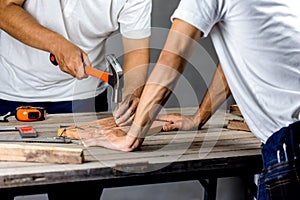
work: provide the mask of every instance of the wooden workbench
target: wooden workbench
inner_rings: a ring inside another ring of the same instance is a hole
[[[14,196],[21,195],[47,193],[54,196],[58,196],[62,199],[71,197],[71,193],[76,197],[94,193],[95,199],[99,197],[103,188],[134,185],[190,180],[200,180],[207,193],[206,199],[215,199],[216,182],[217,178],[235,176],[248,177],[259,173],[262,165],[260,152],[261,144],[250,132],[228,130],[225,127],[229,119],[233,119],[236,117],[225,111],[218,111],[204,127],[201,131],[185,131],[163,132],[146,138],[141,149],[135,152],[126,153],[106,149],[99,147],[92,147],[84,150],[85,162],[81,164],[56,164],[21,162],[0,162],[0,199],[13,199]],[[67,126],[111,116],[111,113],[83,113],[81,114],[62,114],[48,115],[44,121],[30,123],[38,132],[40,137],[55,136],[58,128],[62,125]],[[8,123],[0,124],[0,126],[17,126],[25,123],[12,120]],[[186,114],[195,112],[195,108],[187,108],[181,111]],[[77,146],[80,144],[51,144],[55,146]],[[168,113],[178,112],[180,109],[169,109]],[[88,199],[93,199],[91,195]]]

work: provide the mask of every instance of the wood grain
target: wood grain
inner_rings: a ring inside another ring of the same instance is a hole
[[[95,121],[82,123],[75,126],[71,126],[66,128],[59,128],[57,131],[57,135],[60,136],[68,137],[73,138],[84,139],[93,138],[101,136],[101,135],[98,130],[107,130],[120,129],[127,133],[129,130],[130,126],[118,127],[117,126],[113,117],[110,117],[101,119]],[[161,131],[162,127],[165,122],[159,121],[154,121],[147,134],[150,135],[157,133]]]
[[[247,124],[244,119],[240,110],[237,104],[234,104],[230,106],[230,108],[229,112],[234,115],[238,116],[242,119],[235,119],[229,120],[228,125],[227,123],[227,128],[233,130],[237,130],[251,132]]]
[[[229,120],[228,125],[227,123],[227,128],[233,130],[237,130],[246,131],[250,132],[250,130],[248,126],[244,120],[239,120],[233,119],[235,120]]]
[[[232,106],[231,104],[229,111],[230,113],[235,115],[242,116],[242,114],[237,104],[233,104]]]
[[[7,143],[3,144],[0,144],[0,161],[15,161],[38,162],[50,163],[73,164],[79,164],[83,163],[84,159],[83,150],[82,148],[76,148],[64,147],[50,146],[30,144],[20,144]]]
[[[249,175],[250,172],[260,173],[261,169],[261,143],[251,132],[237,131],[231,130],[224,128],[224,124],[233,119],[239,119],[241,118],[228,112],[223,111],[217,111],[207,124],[201,130],[195,131],[181,131],[161,132],[152,136],[146,137],[141,149],[134,152],[124,152],[116,151],[99,147],[89,147],[84,150],[84,163],[80,164],[61,164],[30,162],[0,162],[0,188],[27,188],[27,186],[46,185],[61,183],[58,187],[63,192],[62,185],[71,186],[66,183],[83,183],[83,188],[86,181],[93,181],[98,180],[100,185],[104,187],[107,182],[119,185],[120,182],[125,183],[129,183],[139,175],[143,181],[152,180],[152,174],[160,180],[170,180],[169,177],[177,178],[182,181],[182,177],[190,178],[185,174],[190,173],[200,178],[216,177]],[[93,122],[97,119],[103,118],[112,117],[112,113],[97,113],[97,118],[90,113],[82,113],[74,114],[48,114],[46,120],[30,123],[37,131],[40,137],[56,137],[58,128],[62,125],[71,126],[75,125],[80,126],[85,122]],[[169,113],[183,112],[183,114],[192,115],[199,107],[188,109],[172,109],[166,111]],[[76,147],[83,147],[75,144],[39,144],[43,146]],[[14,121],[13,118],[4,126],[18,126],[23,125],[18,121]],[[116,176],[114,169],[118,170],[117,174],[121,174],[120,169],[125,171],[120,176]],[[75,123],[75,119],[80,119],[80,123]],[[127,172],[137,172],[132,175]],[[138,180],[135,184],[141,184]],[[139,172],[150,172],[152,173],[141,173]],[[126,177],[129,181],[124,181]]]

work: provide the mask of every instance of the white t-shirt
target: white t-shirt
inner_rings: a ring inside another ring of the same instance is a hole
[[[265,142],[270,135],[281,128],[299,119],[300,105],[300,2],[293,0],[262,0],[256,1],[242,0],[183,0],[173,15],[171,19],[178,18],[191,24],[203,32],[205,37],[210,34],[221,64],[233,95],[244,117],[252,132],[260,139]]]
[[[23,7],[42,25],[50,29],[59,33],[85,51],[88,55],[93,67],[95,67],[105,70],[105,64],[104,59],[105,53],[105,41],[112,33],[120,28],[121,33],[125,38],[138,39],[150,37],[151,0],[26,0]],[[103,91],[104,87],[99,87],[100,81],[92,77],[82,80],[78,80],[63,72],[57,67],[51,64],[49,60],[49,52],[42,51],[28,46],[13,38],[0,29],[0,99],[16,101],[34,102],[51,101],[66,101],[93,97]]]

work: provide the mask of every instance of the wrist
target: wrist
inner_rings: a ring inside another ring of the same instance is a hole
[[[202,129],[200,128],[206,123],[210,116],[211,115],[207,113],[209,112],[201,112],[200,111],[196,112],[193,116],[193,120],[196,127],[194,128],[198,129]]]
[[[148,128],[148,126],[143,126],[145,127],[139,126],[133,123],[130,128],[126,136],[126,144],[132,148],[133,149],[135,149],[141,146],[145,138]]]
[[[123,95],[125,97],[130,96],[140,98],[141,95],[144,87],[144,83],[142,86],[132,86],[131,84],[131,89],[128,85],[130,84],[125,84],[126,87],[124,88]]]
[[[129,134],[127,134],[126,137],[126,146],[131,149],[129,150],[132,151],[140,147],[141,147],[142,144],[144,140],[144,138],[139,138]]]
[[[67,42],[67,43],[71,43],[68,40],[61,35],[55,32],[50,32],[48,38],[48,46],[47,44],[48,48],[48,51],[54,54],[55,53],[61,51],[61,46]],[[60,45],[57,45],[58,44]]]

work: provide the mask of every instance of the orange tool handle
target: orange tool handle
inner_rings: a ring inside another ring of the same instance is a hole
[[[89,75],[97,78],[107,83],[108,83],[109,79],[109,73],[101,71],[89,66],[85,66],[85,73]]]
[[[109,73],[101,71],[89,66],[85,66],[84,69],[85,67],[85,73],[88,75],[92,76],[101,80],[107,83],[108,83],[109,79]],[[50,55],[50,60],[52,64],[57,66],[58,64],[55,57],[51,52]]]

